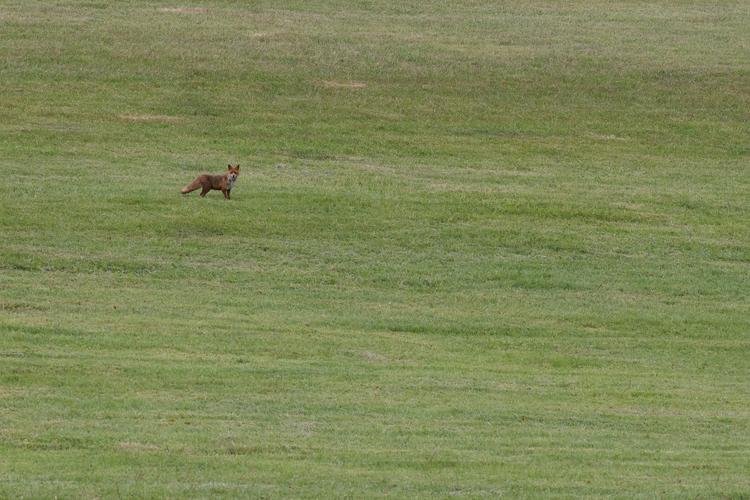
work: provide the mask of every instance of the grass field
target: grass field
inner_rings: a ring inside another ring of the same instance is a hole
[[[0,497],[8,497],[583,497],[750,498],[750,3],[743,1],[388,1],[127,2],[2,0],[0,12]],[[231,161],[243,170],[229,202],[216,190],[204,199],[178,191],[200,172],[221,172]]]

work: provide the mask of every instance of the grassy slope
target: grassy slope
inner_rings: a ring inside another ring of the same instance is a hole
[[[485,2],[296,2],[212,3],[191,11],[162,10],[175,4],[23,1],[0,4],[0,432],[0,496],[201,495],[586,495],[733,496],[750,492],[750,368],[750,286],[749,169],[750,9],[745,2],[532,2],[508,5]],[[217,170],[237,160],[244,169],[232,199],[180,197],[177,190],[201,170]],[[355,81],[366,88],[331,85]]]

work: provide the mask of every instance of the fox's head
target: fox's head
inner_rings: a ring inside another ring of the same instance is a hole
[[[239,173],[240,165],[233,166],[229,163],[227,173],[229,182],[232,183],[236,180],[239,175]]]

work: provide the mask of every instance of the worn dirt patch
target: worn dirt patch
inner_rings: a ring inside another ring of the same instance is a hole
[[[176,116],[162,115],[138,114],[134,114],[126,113],[124,114],[119,114],[118,117],[123,120],[131,122],[141,122],[164,123],[171,123],[178,122],[182,120],[182,118]]]
[[[329,88],[340,88],[359,89],[366,88],[367,84],[365,82],[349,81],[347,82],[343,81],[325,80],[320,82],[324,87]]]
[[[173,13],[194,14],[204,14],[208,12],[208,9],[203,7],[164,7],[157,10],[163,12]]]

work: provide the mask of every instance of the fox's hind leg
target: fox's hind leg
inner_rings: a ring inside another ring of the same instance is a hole
[[[205,197],[208,192],[210,191],[210,187],[206,186],[203,186],[203,188],[200,194],[201,197]]]

